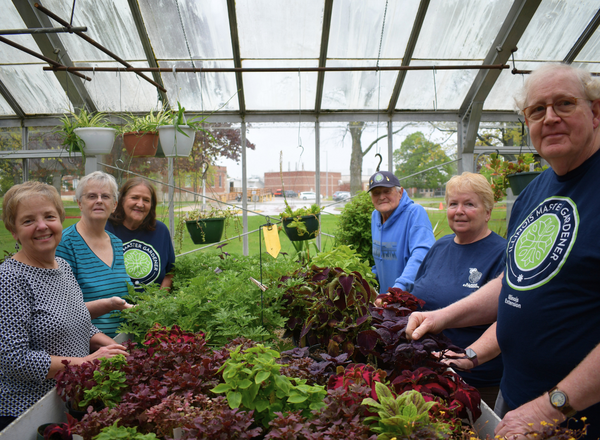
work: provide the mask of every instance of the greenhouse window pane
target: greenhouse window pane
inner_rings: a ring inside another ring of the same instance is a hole
[[[1,94],[0,96],[0,116],[15,116],[16,114],[14,111]]]
[[[154,0],[140,0],[139,3],[147,30],[154,52],[159,60],[166,60],[189,59],[188,45],[193,59],[233,59],[227,5],[226,0],[179,0],[175,2],[158,2]],[[165,23],[168,23],[168,32],[166,32]]]
[[[325,76],[322,108],[332,110],[366,110],[384,109],[388,107],[391,94],[393,90],[398,73],[397,71],[349,71],[345,72],[327,72]],[[376,61],[354,60],[328,60],[327,67],[344,67],[349,66],[356,67],[369,66],[374,67]],[[391,61],[380,61],[381,66],[398,64]]]
[[[94,101],[98,110],[105,112],[134,112],[147,111],[151,108],[156,108],[158,104],[157,91],[155,87],[132,72],[86,72],[87,77],[93,78],[91,82],[86,81],[85,84],[86,89]],[[119,63],[114,62],[112,63],[99,63],[93,64],[83,63],[77,64],[82,66],[89,67],[99,66],[106,67],[122,67]],[[130,63],[135,67],[148,67],[148,64],[144,62]]]
[[[512,5],[512,1],[502,0],[483,1],[479,0],[431,0],[413,57],[417,59],[476,59],[483,60],[489,51],[504,20]]]
[[[73,20],[73,26],[87,26],[86,35],[99,43],[109,50],[125,60],[137,60],[146,59],[134,21],[127,1],[121,0],[78,0],[75,4],[75,12]],[[109,56],[105,54],[75,34],[63,33],[57,34],[65,47],[72,61],[91,61],[114,60]],[[44,6],[67,22],[70,21],[73,2],[61,0],[44,0]],[[53,22],[57,26],[61,26],[57,23]]]
[[[305,110],[314,109],[317,76],[317,72],[280,72],[264,73],[243,73],[244,92],[247,110],[296,110],[300,109]],[[243,67],[312,67],[317,67],[317,61],[299,60],[289,60],[283,61],[275,60],[263,61],[254,60],[243,62]]]
[[[324,0],[287,0],[283,2],[279,0],[239,0],[235,2],[241,55],[242,59],[296,59],[319,58],[323,16]]]
[[[27,115],[42,114],[62,113],[71,107],[66,95],[55,76],[54,73],[43,71],[41,65],[32,64],[34,65],[24,65],[4,66],[0,71],[0,79],[12,94]]]
[[[600,28],[598,28],[575,59],[576,62],[589,62],[598,60],[598,56],[600,53]],[[595,72],[599,72],[596,69]]]
[[[204,72],[200,73],[186,73],[174,71],[176,73],[161,73],[163,82],[168,91],[171,106],[176,106],[176,102],[180,101],[187,110],[197,112],[227,110],[233,111],[239,109],[239,102],[237,98],[235,73]],[[233,68],[233,61],[222,61],[216,62],[210,61],[196,62],[196,67],[207,68]],[[176,67],[189,67],[189,62],[162,62],[161,67],[172,68],[174,64]]]
[[[519,49],[514,55],[517,60],[533,61],[537,60],[562,61],[588,24],[598,9],[598,0],[543,0],[518,44]],[[517,65],[518,70],[523,68]]]
[[[450,110],[459,108],[474,79],[479,71],[475,70],[426,70],[422,71],[408,71],[396,106],[396,110],[409,110],[413,109],[420,110]],[[428,62],[420,61],[419,65],[453,65],[480,64],[476,62],[458,61],[438,60]]]
[[[387,13],[385,10],[386,0],[350,0],[341,2],[334,2],[329,43],[327,54],[328,58],[345,59],[377,59],[380,45],[382,26],[385,12],[385,24],[381,46],[381,58],[401,59],[404,54],[418,7],[419,2],[411,0],[400,0],[388,3]]]
[[[2,11],[2,27],[6,29],[22,29],[27,28],[11,0],[0,0],[0,11]],[[25,53],[4,43],[0,43],[0,60],[4,63],[16,64],[20,63],[39,62],[39,59]],[[3,37],[9,40],[36,52],[42,53],[31,35],[4,35]]]

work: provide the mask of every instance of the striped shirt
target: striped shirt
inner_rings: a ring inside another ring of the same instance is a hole
[[[128,284],[130,284],[130,278],[126,272],[123,257],[123,246],[122,241],[112,234],[107,232],[111,240],[113,251],[113,261],[110,267],[99,258],[89,247],[74,225],[64,229],[61,241],[56,251],[56,255],[66,260],[69,264],[81,288],[85,302],[117,296],[124,297],[128,294]],[[116,336],[116,332],[122,320],[118,315],[112,316],[116,312],[111,312],[91,321],[97,328],[110,337]]]

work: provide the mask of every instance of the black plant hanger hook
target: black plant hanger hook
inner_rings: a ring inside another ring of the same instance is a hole
[[[379,172],[380,170],[380,166],[382,162],[383,159],[381,154],[378,153],[374,156],[379,157],[379,162],[377,166],[376,171]]]

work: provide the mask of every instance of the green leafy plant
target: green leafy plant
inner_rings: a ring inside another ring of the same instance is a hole
[[[223,382],[211,390],[215,393],[225,393],[231,409],[242,408],[255,411],[255,419],[266,427],[276,417],[276,412],[301,411],[307,417],[313,411],[325,407],[323,400],[327,393],[324,387],[316,385],[312,386],[307,385],[305,380],[287,377],[280,374],[281,365],[276,362],[281,354],[260,344],[242,351],[240,346],[236,348],[222,367]]]
[[[363,259],[353,247],[345,245],[338,245],[328,251],[320,252],[312,257],[311,264],[320,267],[339,267],[347,273],[350,273],[355,271],[360,273],[367,282],[377,289],[378,284],[370,266],[367,260]]]
[[[285,288],[279,285],[279,278],[297,269],[299,264],[288,259],[279,258],[262,261],[262,283],[269,288],[263,293],[249,278],[260,279],[261,264],[259,256],[244,256],[226,257],[213,253],[199,253],[177,259],[177,270],[171,295],[166,295],[157,287],[149,287],[142,291],[133,293],[132,300],[139,305],[124,312],[126,321],[122,326],[120,331],[134,336],[140,342],[146,334],[157,322],[167,326],[177,325],[185,331],[204,332],[208,341],[212,344],[223,344],[233,337],[242,336],[260,341],[277,338],[274,332],[284,327],[286,319],[281,316],[281,296]],[[261,292],[264,298],[261,303]]]
[[[139,116],[130,113],[124,116],[125,124],[118,128],[118,133],[139,132],[155,132],[160,125],[164,125],[169,118],[168,113],[161,109],[155,113],[152,109],[149,113]]]
[[[370,266],[374,266],[374,260],[372,254],[371,217],[374,208],[370,196],[368,192],[360,192],[347,203],[339,216],[338,225],[335,235],[338,244],[352,246],[357,252],[363,260],[367,261]]]
[[[60,118],[61,125],[54,130],[61,138],[62,144],[70,153],[77,152],[81,152],[85,156],[84,148],[86,143],[75,133],[74,129],[85,127],[108,127],[109,123],[105,114],[100,112],[88,112],[84,107],[77,112],[71,112]]]
[[[437,403],[433,402],[426,402],[421,393],[415,390],[407,391],[396,398],[388,387],[380,382],[374,382],[378,401],[371,398],[365,398],[361,403],[370,407],[378,415],[365,418],[365,423],[374,422],[370,429],[378,434],[378,440],[390,440],[394,438],[404,438],[420,430],[429,430],[441,434],[439,438],[443,438],[443,434],[452,431],[447,425],[430,421],[429,410]]]
[[[121,400],[121,396],[125,388],[127,388],[126,379],[126,373],[120,369],[127,364],[125,356],[121,355],[117,355],[111,358],[102,358],[99,369],[95,370],[93,376],[93,380],[97,383],[90,389],[84,391],[84,399],[80,402],[80,406],[84,408],[96,402],[102,402],[106,407],[111,408],[115,407]]]
[[[510,185],[508,176],[517,173],[535,171],[541,171],[547,168],[547,166],[542,167],[536,162],[533,153],[524,153],[517,156],[516,162],[506,160],[497,153],[491,153],[488,160],[479,171],[491,184],[494,195],[495,202],[501,201],[507,195],[506,190]]]
[[[138,433],[136,428],[134,427],[117,426],[117,421],[111,426],[105,428],[97,435],[92,439],[97,440],[153,440],[158,439],[154,433],[150,433],[146,434]]]

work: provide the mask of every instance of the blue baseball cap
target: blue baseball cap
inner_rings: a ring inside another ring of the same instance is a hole
[[[370,177],[369,182],[369,193],[373,188],[380,187],[401,187],[400,183],[398,179],[392,172],[386,171],[378,171]]]

